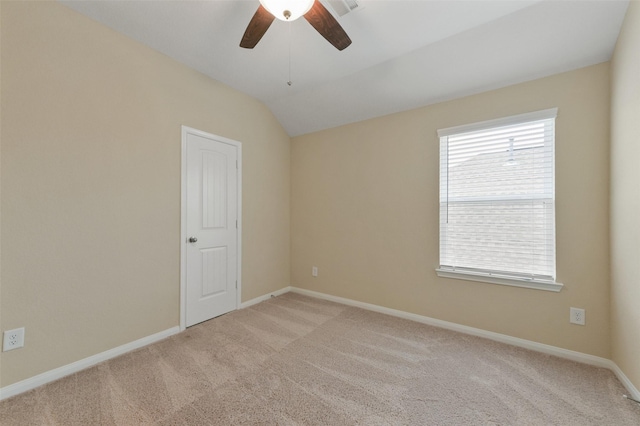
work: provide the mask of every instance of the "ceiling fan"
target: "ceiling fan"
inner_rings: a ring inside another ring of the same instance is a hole
[[[350,45],[351,41],[347,34],[330,12],[325,8],[319,0],[260,0],[260,5],[248,25],[240,43],[241,47],[250,49],[254,48],[266,32],[275,18],[285,21],[292,21],[302,16],[332,45],[341,51]]]

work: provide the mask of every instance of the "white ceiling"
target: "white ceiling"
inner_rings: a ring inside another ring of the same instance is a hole
[[[58,0],[66,5],[211,77],[260,100],[268,106],[291,136],[307,133],[468,95],[610,60],[629,0],[586,1],[582,0],[412,0],[361,0],[359,9],[337,18],[354,43],[341,53],[326,41],[303,18],[288,24],[276,19],[256,48],[249,50],[238,47],[242,34],[258,6],[258,0],[161,1],[157,0]],[[289,87],[289,59],[293,84]],[[322,0],[329,10],[333,11],[328,0]]]

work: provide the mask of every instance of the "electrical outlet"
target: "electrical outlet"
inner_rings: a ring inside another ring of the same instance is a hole
[[[312,269],[312,275],[313,277],[317,277],[318,275],[318,268],[315,266],[313,266]]]
[[[24,346],[24,337],[25,331],[24,327],[16,329],[4,331],[3,338],[3,351],[7,351],[19,348]]]
[[[585,310],[583,309],[570,307],[570,323],[581,325],[585,325]]]

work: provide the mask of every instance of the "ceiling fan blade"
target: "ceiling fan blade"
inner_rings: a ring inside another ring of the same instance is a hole
[[[352,42],[344,30],[333,16],[322,4],[319,0],[315,0],[315,1],[312,7],[304,16],[307,21],[328,41],[336,48],[341,51],[348,47]]]
[[[266,32],[275,18],[272,14],[267,11],[262,5],[260,5],[248,25],[240,43],[241,47],[250,49],[254,48]]]

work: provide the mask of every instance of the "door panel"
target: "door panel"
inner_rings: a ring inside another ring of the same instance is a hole
[[[187,133],[186,148],[187,183],[186,188],[187,221],[186,260],[186,326],[190,326],[223,314],[237,308],[238,244],[237,213],[238,189],[237,162],[238,154],[236,146],[210,138],[195,134]]]
[[[202,151],[202,163],[203,207],[203,228],[225,228],[227,224],[227,167],[228,159],[226,155],[218,152]]]
[[[227,290],[227,247],[215,247],[201,250],[202,258],[202,281],[201,298],[218,294]]]

